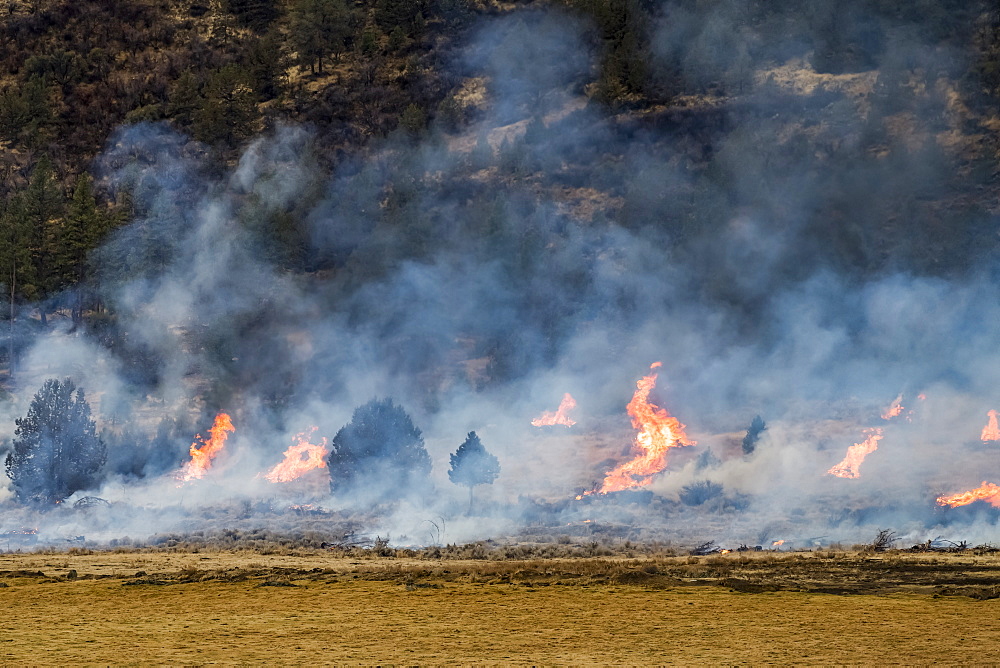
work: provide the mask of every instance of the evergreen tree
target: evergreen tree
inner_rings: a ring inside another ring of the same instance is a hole
[[[96,433],[96,427],[82,389],[77,389],[72,380],[49,379],[35,395],[25,416],[16,420],[15,437],[5,462],[7,474],[12,481],[15,493],[20,502],[47,503],[58,503],[78,491],[92,488],[98,481],[97,475],[104,464],[106,456],[106,446]]]
[[[62,216],[65,202],[63,194],[56,180],[51,161],[44,155],[35,166],[28,186],[24,193],[20,210],[27,233],[32,267],[30,282],[24,283],[23,291],[26,297],[35,300],[42,299],[59,287],[55,260],[61,240]],[[46,324],[46,313],[43,307],[41,311],[42,324]]]
[[[374,399],[355,410],[350,423],[339,430],[332,440],[328,464],[331,476],[331,487],[335,493],[354,489],[358,494],[377,501],[401,498],[424,489],[431,469],[431,464],[420,430],[415,427],[409,415],[390,399]]]
[[[255,131],[260,116],[256,101],[257,96],[251,84],[250,77],[246,70],[236,65],[228,65],[212,73],[205,87],[205,95],[193,118],[194,124],[193,128],[197,138],[208,143],[221,142],[231,146],[251,136]]]
[[[29,231],[21,209],[22,203],[20,197],[13,197],[8,200],[0,203],[0,254],[0,283],[5,283],[5,291],[9,306],[9,325],[7,354],[9,376],[13,375],[15,365],[14,360],[16,300],[26,275],[31,276],[31,258],[29,242]]]
[[[107,232],[109,227],[107,218],[99,209],[93,191],[91,177],[85,173],[78,176],[71,201],[67,208],[57,260],[56,270],[64,286],[76,285],[78,289],[76,305],[73,310],[74,321],[79,322],[82,317],[83,302],[82,289],[86,278],[87,258],[90,251],[96,247]]]
[[[760,435],[766,428],[765,423],[758,414],[752,421],[742,442],[742,448],[745,455],[753,453]]]
[[[469,490],[469,512],[471,515],[473,504],[473,491],[475,486],[481,484],[492,484],[498,476],[500,471],[500,465],[497,458],[486,450],[476,432],[472,431],[468,434],[466,439],[450,457],[449,479],[455,484],[467,486]]]
[[[172,85],[169,92],[167,110],[167,114],[170,119],[182,127],[186,127],[192,124],[196,113],[201,103],[201,95],[199,83],[194,74],[189,70],[182,73]]]
[[[309,65],[311,72],[322,74],[324,58],[331,54],[340,54],[346,49],[348,39],[354,31],[355,17],[344,0],[295,0],[291,11],[290,38],[300,63]]]
[[[224,10],[234,15],[240,25],[262,32],[266,30],[279,15],[279,9],[275,0],[223,0],[222,5]]]

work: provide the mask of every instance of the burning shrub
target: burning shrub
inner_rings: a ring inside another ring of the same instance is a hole
[[[722,496],[723,492],[723,485],[706,480],[704,481],[696,482],[683,487],[679,495],[681,502],[686,505],[693,506],[701,505],[712,499]]]
[[[23,502],[58,503],[78,491],[90,488],[97,482],[97,473],[105,463],[106,446],[96,433],[96,427],[82,389],[77,388],[71,379],[49,379],[35,395],[25,417],[17,419],[12,449],[6,459],[6,470],[18,499]]]
[[[328,461],[331,478],[331,488],[336,494],[351,490],[364,491],[364,495],[374,501],[399,499],[424,489],[431,469],[431,464],[420,430],[414,426],[408,414],[390,399],[375,399],[354,410],[351,422],[339,430],[332,440],[332,448]]]

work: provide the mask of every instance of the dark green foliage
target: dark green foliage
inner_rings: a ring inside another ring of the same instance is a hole
[[[0,138],[12,141],[23,141],[32,146],[40,129],[50,122],[52,115],[47,85],[42,77],[30,77],[27,82],[19,86],[12,86],[0,91]]]
[[[746,456],[754,452],[756,445],[761,433],[766,429],[766,424],[759,415],[755,416],[742,441],[742,450]]]
[[[291,10],[290,37],[292,47],[296,52],[300,63],[309,65],[311,71],[322,73],[325,58],[332,54],[339,55],[347,48],[349,39],[356,29],[357,17],[354,11],[350,9],[344,0],[295,0]]]
[[[331,488],[336,493],[353,492],[355,496],[376,501],[399,499],[425,490],[431,467],[430,458],[425,448],[421,432],[413,423],[409,415],[390,399],[375,399],[355,409],[350,422],[339,430],[333,439],[328,464],[331,476]]]
[[[30,299],[39,299],[47,296],[60,285],[57,267],[58,248],[61,242],[61,223],[65,202],[63,194],[56,180],[51,161],[44,155],[35,166],[29,183],[21,200],[20,215],[24,218],[23,223],[28,232],[28,246],[31,257],[32,273],[23,280],[23,293]],[[44,323],[45,314],[43,309],[42,315]]]
[[[426,115],[423,109],[415,104],[409,104],[400,117],[400,126],[412,135],[417,135],[423,130],[426,124]]]
[[[280,95],[283,90],[287,60],[283,51],[283,43],[281,37],[274,32],[263,37],[252,39],[247,43],[241,62],[249,77],[252,86],[257,95],[259,101],[267,101]]]
[[[704,481],[696,482],[683,487],[679,495],[680,501],[686,505],[691,506],[696,506],[701,505],[711,500],[722,496],[723,492],[723,485],[706,480]]]
[[[224,10],[234,15],[240,25],[262,32],[267,30],[279,15],[280,11],[276,0],[223,0],[222,6]]]
[[[220,143],[233,146],[257,132],[260,115],[256,103],[257,96],[249,72],[238,65],[227,65],[209,76],[199,108],[195,112],[193,118],[193,129],[197,138],[208,143]]]
[[[96,433],[96,427],[82,389],[77,389],[72,380],[48,379],[33,398],[26,416],[15,421],[16,427],[11,451],[6,458],[6,472],[11,479],[17,499],[24,503],[52,504],[60,502],[74,493],[95,486],[106,457],[106,446]]]
[[[375,0],[374,17],[376,22],[383,32],[390,33],[396,28],[402,29],[407,36],[413,36],[419,33],[423,25],[424,15],[427,10],[426,2],[422,0]]]

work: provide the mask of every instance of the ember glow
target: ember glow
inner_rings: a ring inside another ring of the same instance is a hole
[[[968,505],[978,500],[986,501],[995,507],[1000,508],[1000,486],[990,483],[984,481],[979,488],[949,496],[941,496],[937,498],[937,504],[942,506],[957,507]]]
[[[883,437],[882,428],[872,428],[864,430],[865,440],[849,447],[846,456],[840,463],[828,470],[828,474],[843,478],[856,478],[860,477],[859,468],[866,457],[877,449],[878,443]]]
[[[899,416],[904,409],[902,405],[902,392],[896,398],[890,405],[881,415],[883,420],[890,420],[895,417]]]
[[[229,415],[225,413],[219,413],[216,417],[212,426],[209,430],[209,439],[204,439],[199,433],[190,447],[191,460],[186,463],[178,473],[177,478],[182,482],[202,478],[211,466],[211,462],[223,448],[229,433],[235,431]]]
[[[995,409],[988,412],[988,422],[981,432],[981,440],[984,442],[996,441],[1000,440],[1000,426],[998,426],[998,413]]]
[[[530,423],[535,427],[561,425],[568,427],[575,425],[576,422],[568,417],[568,412],[576,408],[577,404],[573,397],[569,393],[565,393],[563,398],[558,408],[555,412],[549,411],[544,412]]]
[[[289,447],[284,454],[284,460],[268,471],[263,477],[273,483],[285,483],[293,481],[309,471],[327,468],[325,459],[329,452],[327,445],[327,440],[323,438],[320,445],[316,445],[308,442],[318,427],[312,427],[309,432],[300,433],[296,437],[297,443]]]
[[[668,451],[675,447],[695,445],[695,441],[689,440],[684,432],[685,426],[664,409],[649,402],[649,395],[656,383],[657,374],[653,373],[637,381],[637,389],[627,407],[634,428],[638,430],[633,446],[636,456],[608,473],[598,493],[605,493],[649,485],[654,476],[666,468]],[[657,361],[649,368],[654,369],[663,365]]]

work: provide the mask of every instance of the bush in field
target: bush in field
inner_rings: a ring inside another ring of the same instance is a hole
[[[96,427],[82,389],[77,389],[72,380],[49,379],[35,395],[25,417],[18,418],[11,450],[6,457],[6,472],[11,479],[16,496],[22,502],[57,504],[77,491],[90,488],[98,482],[97,474],[105,463],[106,453],[105,443],[96,435]]]
[[[331,476],[331,488],[336,493],[351,491],[375,501],[398,499],[426,489],[431,464],[420,430],[415,427],[409,415],[390,399],[375,399],[355,409],[351,421],[337,432],[332,441],[328,464]]]
[[[693,506],[701,505],[714,498],[722,496],[723,492],[723,485],[706,480],[694,483],[683,487],[679,495],[681,502],[686,505]]]

